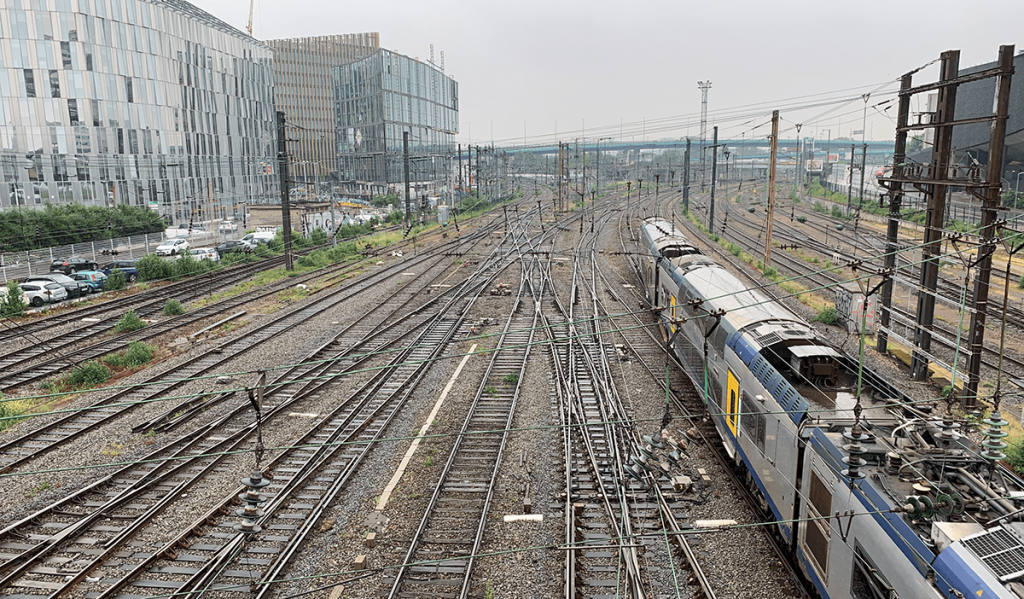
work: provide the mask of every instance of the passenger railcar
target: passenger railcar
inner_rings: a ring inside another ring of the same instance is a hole
[[[670,346],[703,398],[727,451],[776,520],[774,526],[795,557],[801,571],[823,597],[868,599],[926,597],[1000,597],[1024,599],[1024,482],[998,464],[1003,421],[988,419],[980,434],[987,440],[984,450],[965,433],[970,423],[932,415],[933,404],[917,404],[889,383],[867,371],[859,404],[857,400],[857,361],[819,337],[809,325],[782,304],[749,287],[697,248],[667,220],[652,218],[641,222],[640,239],[644,256],[639,265],[648,300],[656,308]]]

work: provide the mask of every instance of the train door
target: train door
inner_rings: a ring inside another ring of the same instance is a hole
[[[675,295],[670,295],[670,329],[673,335],[676,333],[676,325],[675,323],[677,315],[677,300]]]
[[[727,391],[726,418],[728,427],[734,437],[737,436],[737,423],[740,407],[740,392],[738,379],[729,367],[727,370]]]

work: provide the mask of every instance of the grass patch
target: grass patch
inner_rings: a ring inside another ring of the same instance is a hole
[[[28,412],[31,407],[28,402],[10,399],[4,399],[3,394],[0,392],[0,432],[28,417],[24,415]]]

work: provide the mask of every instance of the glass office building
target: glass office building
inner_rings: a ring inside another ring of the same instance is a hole
[[[271,48],[182,0],[0,0],[0,152],[5,188],[0,195],[0,209],[11,206],[40,207],[45,204],[130,205],[150,206],[173,224],[233,216],[242,202],[279,202]]]
[[[320,180],[338,169],[333,94],[332,86],[324,83],[331,81],[332,69],[372,54],[379,49],[379,34],[375,32],[273,40],[265,42],[274,50],[275,98],[277,109],[285,112],[287,121],[297,126],[288,131],[289,142],[288,147],[292,163],[290,174],[295,179]]]
[[[333,78],[339,175],[350,194],[368,195],[401,190],[403,181],[403,132],[409,132],[410,176],[417,193],[438,191],[445,185],[455,153],[454,135],[458,133],[458,84],[432,64],[382,49],[371,56],[335,69]]]

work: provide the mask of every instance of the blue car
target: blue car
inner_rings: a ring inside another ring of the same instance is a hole
[[[121,270],[125,275],[129,283],[133,283],[137,281],[138,277],[138,272],[136,268],[134,260],[118,260],[103,265],[98,270],[109,276],[112,270],[117,269]]]
[[[102,291],[103,281],[108,277],[105,273],[98,271],[81,271],[70,276],[75,280],[82,282],[88,285],[91,293],[98,293]]]

